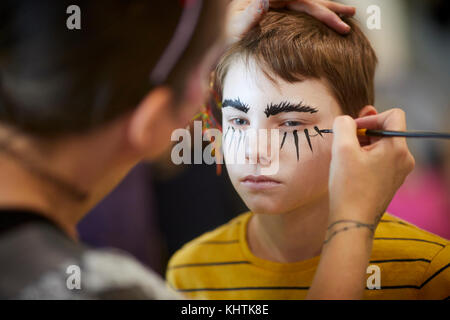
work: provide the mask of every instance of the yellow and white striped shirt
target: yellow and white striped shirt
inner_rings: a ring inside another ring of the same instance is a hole
[[[304,299],[310,286],[321,256],[294,263],[279,263],[261,259],[253,255],[246,240],[247,224],[252,214],[248,212],[241,215],[222,226],[197,238],[183,246],[170,260],[167,272],[167,280],[170,286],[192,299],[255,300]],[[364,299],[450,299],[450,241],[444,239],[416,227],[389,214],[385,214],[375,233],[370,265],[377,265],[380,269],[381,289],[366,289]]]

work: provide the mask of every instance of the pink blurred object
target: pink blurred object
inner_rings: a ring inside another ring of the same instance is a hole
[[[407,178],[402,186],[398,191],[388,208],[388,212],[421,228],[444,238],[450,239],[450,192],[446,187],[443,179],[435,169],[421,168],[416,168]]]

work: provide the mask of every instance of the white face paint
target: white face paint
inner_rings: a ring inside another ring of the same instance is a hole
[[[301,82],[289,83],[278,77],[273,76],[277,83],[271,82],[252,59],[248,65],[238,58],[230,67],[224,81],[223,94],[223,128],[224,136],[223,147],[228,173],[235,188],[249,208],[256,213],[267,213],[276,214],[289,212],[327,195],[329,166],[331,155],[332,135],[324,133],[320,136],[316,129],[331,129],[334,118],[342,113],[340,106],[328,89],[324,80],[308,79]],[[262,129],[278,131],[279,135],[276,141],[268,139],[266,148],[256,148],[254,143],[245,143],[245,137]],[[228,161],[233,153],[237,153],[237,157],[246,158],[246,164]],[[264,173],[264,169],[273,164],[277,161],[277,171],[269,175]],[[274,142],[278,149],[277,156],[272,157],[271,148]]]

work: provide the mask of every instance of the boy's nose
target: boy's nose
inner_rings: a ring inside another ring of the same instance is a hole
[[[260,152],[256,152],[253,154],[250,152],[246,152],[246,160],[248,163],[255,164],[259,164],[263,166],[270,166],[271,162],[271,158],[266,155],[261,154]]]
[[[262,166],[270,166],[272,162],[271,141],[271,135],[269,130],[256,130],[252,132],[247,132],[246,137],[247,137],[245,145],[245,158],[248,163],[253,164],[259,164]]]

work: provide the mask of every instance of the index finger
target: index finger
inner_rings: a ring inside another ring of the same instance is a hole
[[[406,130],[406,121],[405,112],[401,109],[395,108],[378,114],[369,116],[355,119],[357,124],[358,128],[362,128],[378,130],[385,130],[402,131]]]
[[[406,119],[405,112],[399,108],[395,108],[379,114],[371,116],[356,119],[356,121],[358,128],[363,128],[379,130],[383,130],[402,131],[406,130]],[[369,150],[375,148],[382,152],[386,152],[387,149],[390,152],[400,152],[403,150],[408,150],[406,140],[406,138],[398,137],[380,138],[374,139],[375,143],[371,143]]]
[[[338,15],[351,16],[355,15],[355,7],[350,6],[325,0],[270,0],[270,7],[275,8],[284,8],[286,7],[291,10],[300,12],[304,12],[319,20],[341,34],[347,34],[350,30],[350,26],[345,23]]]

